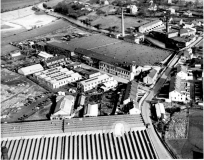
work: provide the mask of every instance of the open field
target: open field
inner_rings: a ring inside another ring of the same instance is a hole
[[[44,34],[47,34],[56,30],[64,27],[68,25],[69,25],[69,23],[65,21],[61,20],[58,20],[54,22],[44,26],[40,28],[38,28],[34,30],[28,31],[18,34],[3,38],[2,39],[1,50],[1,54],[3,55],[8,53],[16,49],[16,47],[12,47],[14,46],[7,44],[12,41],[14,42],[17,41],[21,41],[27,39],[33,38]]]
[[[202,110],[190,110],[189,123],[188,139],[174,140],[169,140],[167,141],[168,143],[171,147],[177,154],[180,158],[185,159],[194,159],[198,158],[203,159],[203,157],[196,155],[195,152],[203,153],[203,114]]]
[[[41,2],[43,0],[14,0],[16,1],[12,0],[1,0],[1,8],[3,11],[8,10],[14,10],[16,9],[25,7],[31,5],[36,4]]]
[[[26,28],[27,29],[28,29],[39,26],[44,26],[42,25],[48,24],[56,20],[56,18],[45,14],[41,15],[31,14],[33,15],[29,15],[25,17],[17,19],[13,21],[10,21],[16,24],[18,24]]]

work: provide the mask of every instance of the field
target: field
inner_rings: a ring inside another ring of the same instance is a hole
[[[61,20],[58,20],[50,24],[44,26],[40,28],[38,28],[34,30],[23,32],[19,34],[13,35],[8,37],[2,38],[2,42],[1,47],[2,47],[1,54],[3,55],[8,53],[16,49],[16,47],[12,47],[14,46],[7,44],[12,41],[14,42],[17,41],[21,41],[27,39],[33,38],[44,34],[47,34],[56,30],[64,27],[69,25],[69,23],[65,21]]]
[[[168,140],[167,142],[170,146],[177,154],[180,158],[185,159],[202,159],[204,158],[199,155],[201,154],[194,154],[197,153],[203,153],[203,111],[201,110],[190,110],[189,123],[188,139],[174,140]]]
[[[26,102],[27,97],[31,98],[42,94],[42,93],[46,91],[42,88],[36,85],[32,82],[28,80],[24,77],[20,75],[10,71],[6,69],[2,69],[1,72],[1,77],[2,75],[1,82],[1,116],[6,115],[7,115],[9,119],[11,112],[16,112],[22,108]]]
[[[5,29],[14,28],[8,25],[3,24],[2,26],[1,24],[1,29]]]
[[[6,11],[10,10],[14,10],[16,9],[21,8],[35,4],[39,3],[43,0],[14,0],[16,1],[12,0],[1,0],[1,8],[3,11],[8,10]]]

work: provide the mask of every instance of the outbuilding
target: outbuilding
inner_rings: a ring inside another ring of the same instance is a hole
[[[18,73],[26,76],[34,73],[39,72],[44,70],[42,66],[43,65],[37,64],[31,66],[20,68],[18,71]]]

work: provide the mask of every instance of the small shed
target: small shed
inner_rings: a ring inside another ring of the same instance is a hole
[[[85,107],[84,112],[84,117],[88,117],[91,116],[91,117],[96,116],[94,117],[98,116],[98,109],[99,111],[98,107],[99,108],[98,104],[91,104],[93,105],[89,104],[87,105],[89,106]]]

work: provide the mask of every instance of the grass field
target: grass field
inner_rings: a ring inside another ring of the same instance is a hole
[[[34,30],[28,31],[18,34],[3,38],[2,39],[1,50],[1,54],[3,55],[8,53],[16,49],[16,47],[12,47],[14,46],[7,44],[10,42],[21,41],[27,39],[36,37],[41,35],[46,34],[69,25],[69,23],[65,21],[61,20],[58,20],[50,24],[44,26],[40,28]]]
[[[15,9],[27,7],[27,6],[39,3],[43,0],[1,0],[1,10],[5,11],[6,10],[15,10]]]

